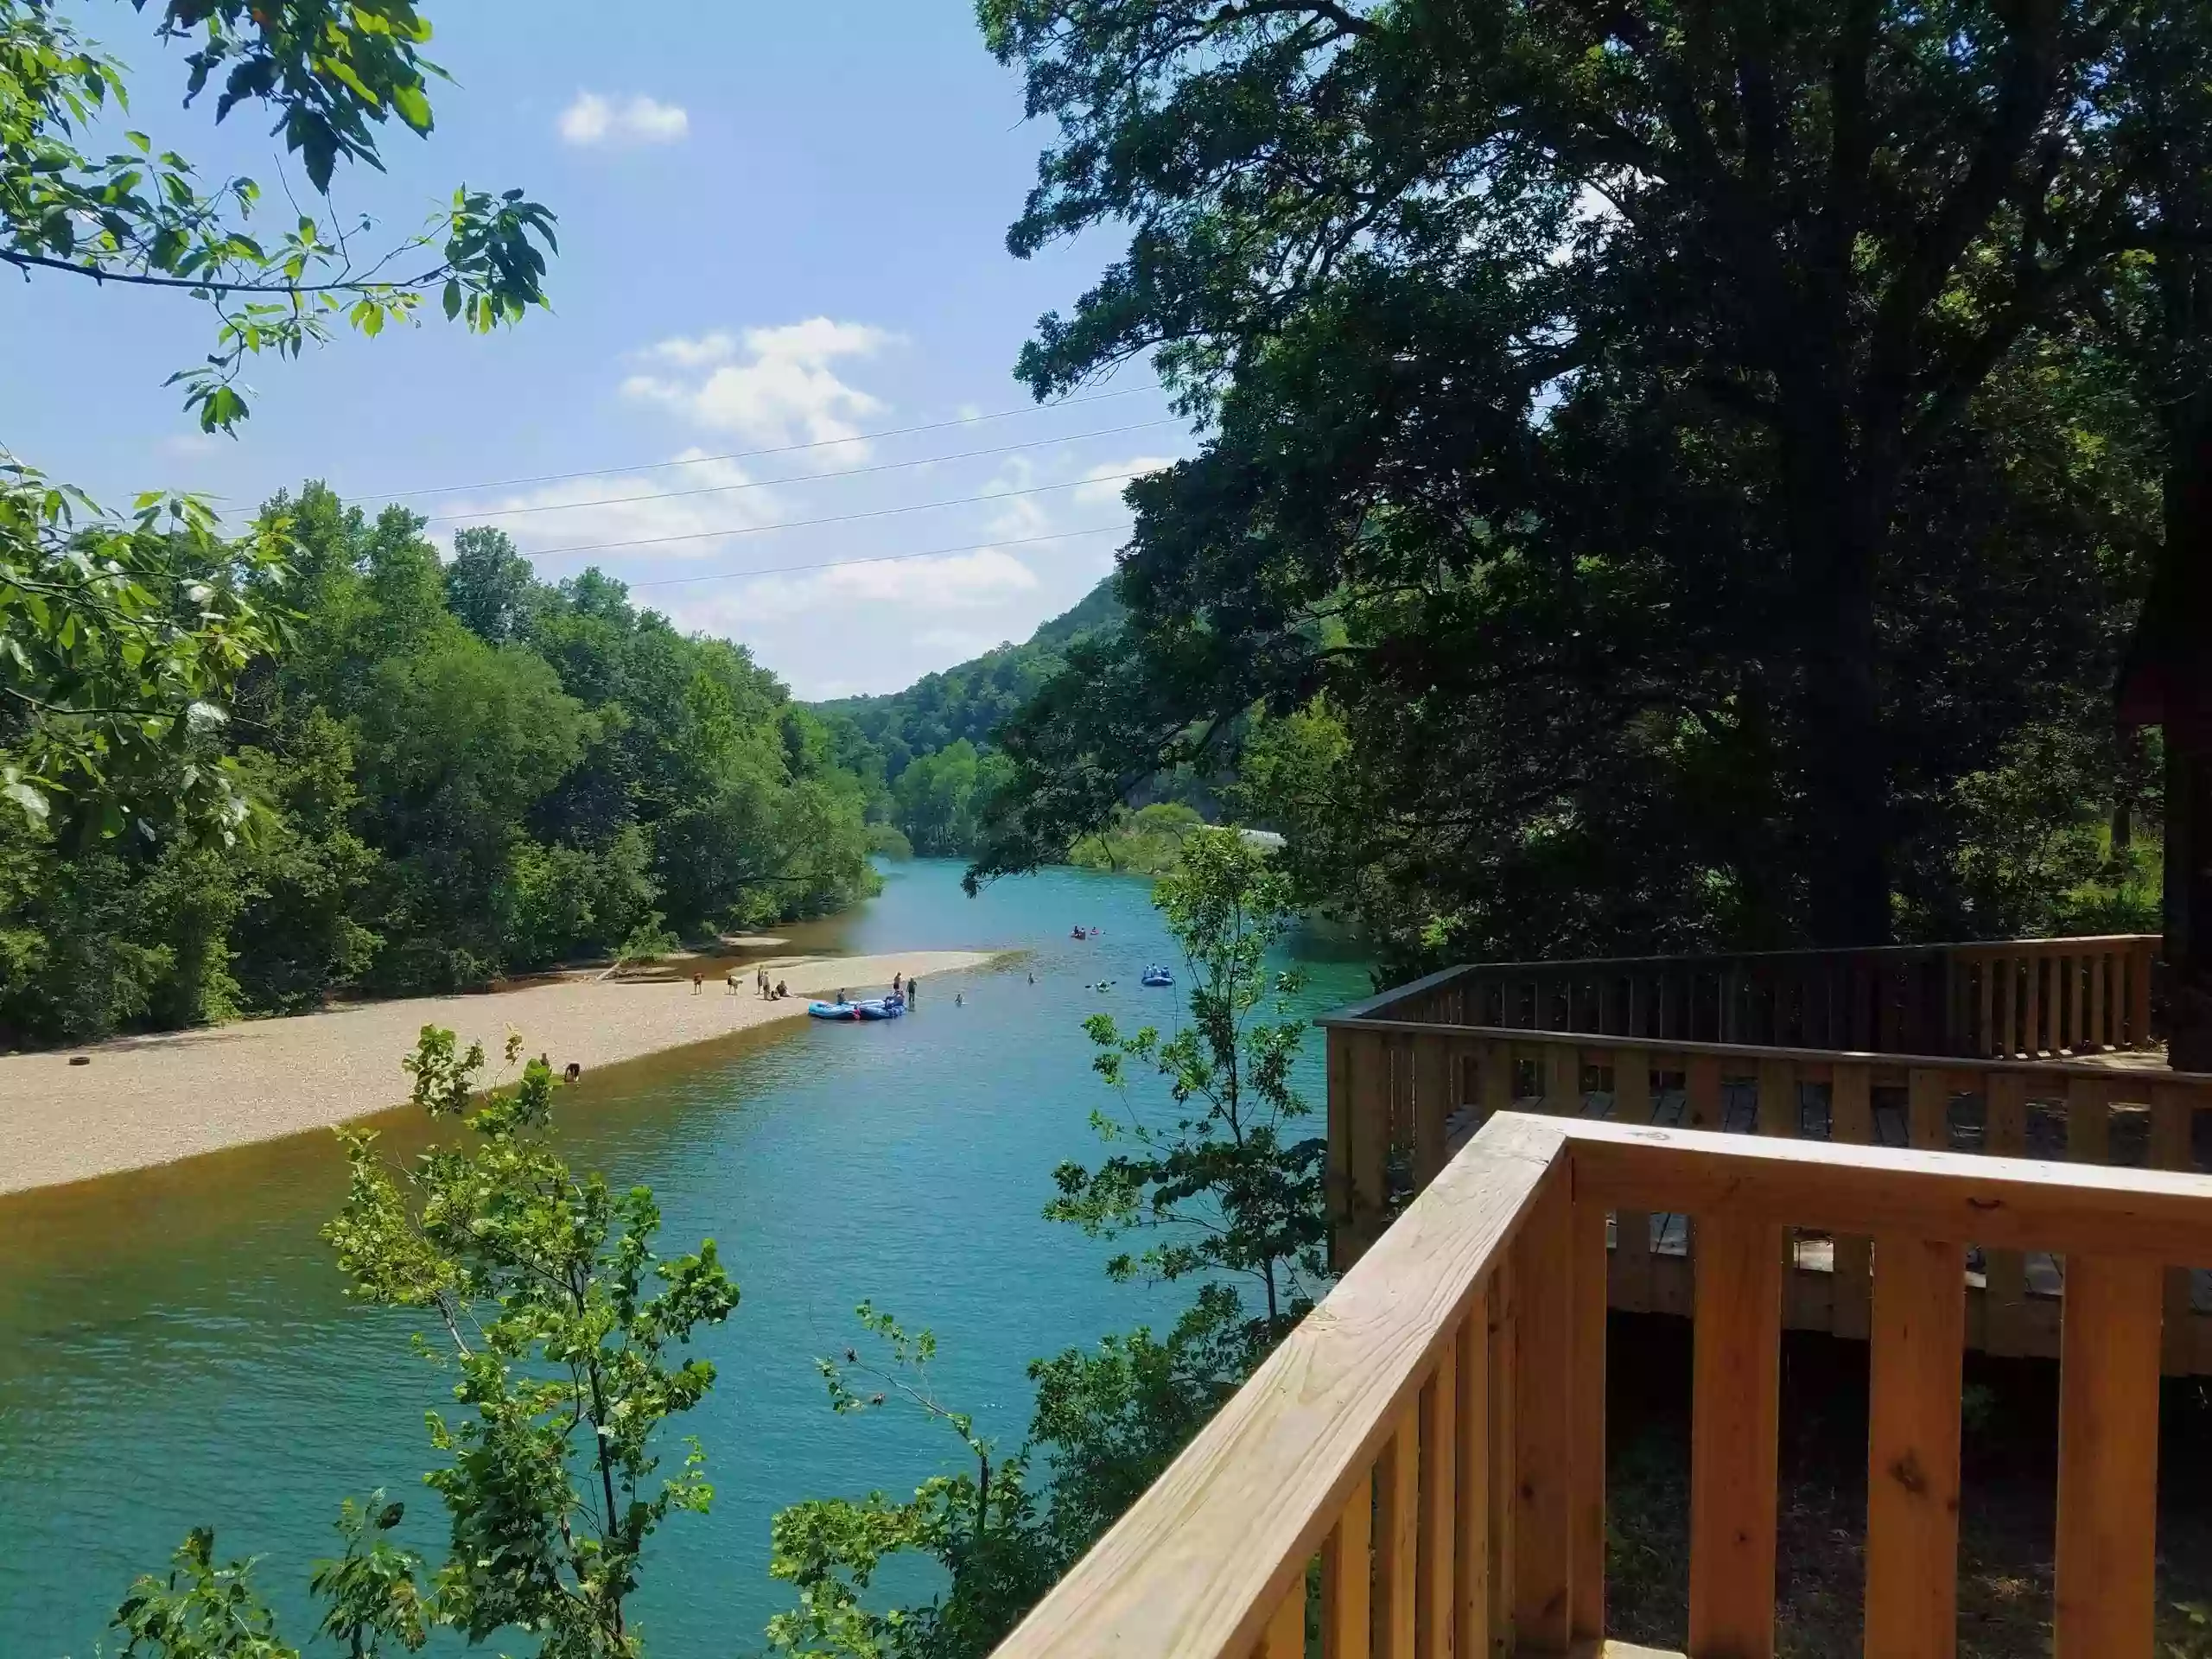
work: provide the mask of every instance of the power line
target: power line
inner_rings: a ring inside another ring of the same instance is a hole
[[[594,476],[605,476],[772,456],[984,423],[1025,415],[1085,405],[1159,391],[1154,385],[1071,398],[1054,404],[1033,404],[972,416],[803,443],[652,463],[629,465],[353,496],[355,503],[401,500],[431,494],[451,494]]]
[[[875,519],[944,507],[1004,500],[1097,484],[1124,482],[1146,474],[1132,472],[1029,487],[808,519],[541,550],[529,554],[534,559],[599,552],[706,539],[715,539]]]
[[[738,570],[727,570],[685,576],[626,582],[629,588],[653,588],[731,579],[739,579],[912,560],[1128,531],[1132,525],[1128,523],[1017,538],[1007,538],[886,556],[877,556]]]
[[[540,512],[562,512],[668,500],[886,473],[1129,433],[1175,423],[1172,416],[1085,432],[931,457],[784,478],[573,502],[550,502],[481,511],[431,515],[424,520],[428,524],[480,520]]]

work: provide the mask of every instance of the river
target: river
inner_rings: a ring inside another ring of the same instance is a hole
[[[1027,954],[998,969],[925,983],[912,1018],[859,1027],[798,1020],[710,1049],[605,1070],[556,1098],[571,1159],[659,1196],[668,1254],[713,1235],[744,1296],[737,1313],[702,1344],[721,1375],[710,1400],[677,1427],[702,1439],[717,1496],[709,1516],[675,1516],[650,1548],[637,1608],[654,1659],[705,1659],[748,1652],[789,1592],[766,1575],[771,1514],[801,1497],[906,1491],[952,1462],[949,1438],[904,1413],[833,1416],[812,1360],[854,1338],[853,1306],[863,1298],[939,1335],[938,1391],[1011,1446],[1027,1421],[1027,1361],[1138,1323],[1166,1324],[1184,1296],[1106,1281],[1103,1246],[1039,1217],[1057,1162],[1097,1154],[1087,1115],[1105,1099],[1080,1021],[1097,1009],[1168,1021],[1180,993],[1140,991],[1138,969],[1173,952],[1141,879],[1055,869],[963,895],[952,861],[888,865],[883,894],[849,914],[784,931],[796,948],[849,951],[1019,946]],[[343,1197],[343,1166],[331,1137],[319,1133],[0,1202],[0,1649],[11,1659],[91,1659],[133,1573],[158,1567],[191,1526],[214,1524],[220,1556],[250,1555],[294,1643],[311,1628],[303,1585],[311,1560],[334,1552],[338,1498],[381,1486],[410,1506],[401,1535],[435,1560],[443,1552],[442,1512],[419,1478],[433,1462],[423,1413],[447,1402],[441,1375],[408,1351],[419,1318],[349,1306],[318,1229]],[[1319,931],[1293,940],[1313,1013],[1366,994],[1367,969],[1356,953]],[[1319,1033],[1308,1039],[1300,1086],[1318,1109],[1323,1095]],[[412,1122],[393,1119],[395,1144],[419,1138]],[[1067,938],[1076,922],[1103,930],[1095,942]]]

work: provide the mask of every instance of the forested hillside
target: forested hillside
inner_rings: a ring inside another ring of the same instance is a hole
[[[1109,581],[1101,582],[1074,607],[1040,626],[1026,643],[1004,645],[972,660],[927,676],[900,693],[830,701],[812,706],[830,728],[838,760],[868,781],[871,820],[897,830],[899,840],[879,836],[879,845],[930,856],[966,855],[975,848],[982,804],[1006,778],[1006,763],[993,752],[994,736],[1001,721],[1023,705],[1065,665],[1067,647],[1079,640],[1108,634],[1118,626],[1123,613]]]
[[[334,991],[440,992],[564,960],[832,910],[868,889],[863,781],[837,762],[827,728],[740,647],[683,636],[596,570],[548,587],[498,531],[462,531],[447,565],[410,512],[390,506],[372,518],[312,484],[267,505],[252,540],[289,543],[291,570],[281,585],[260,567],[244,573],[253,603],[282,623],[279,648],[249,668],[228,722],[209,721],[183,740],[203,770],[232,766],[253,809],[232,836],[103,833],[68,815],[0,814],[0,1044],[48,1041],[313,1006]]]

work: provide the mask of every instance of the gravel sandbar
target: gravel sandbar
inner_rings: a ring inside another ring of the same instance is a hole
[[[573,979],[498,993],[384,1001],[309,1014],[111,1040],[86,1048],[0,1056],[0,1194],[75,1181],[352,1121],[405,1103],[410,1082],[399,1065],[426,1024],[454,1029],[462,1046],[480,1040],[496,1064],[509,1028],[522,1033],[529,1052],[589,1069],[715,1039],[804,1013],[805,999],[838,988],[874,992],[899,971],[932,978],[988,965],[997,952],[918,951],[894,955],[801,959],[763,964],[793,993],[788,1001],[762,1001],[751,991],[753,964],[741,964],[737,995],[715,977],[696,995],[689,982]],[[917,1013],[956,988],[922,991]],[[91,1065],[70,1065],[71,1055],[91,1055]]]

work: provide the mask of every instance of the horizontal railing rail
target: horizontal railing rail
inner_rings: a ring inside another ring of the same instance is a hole
[[[1487,1122],[1147,1493],[999,1648],[998,1659],[1133,1655],[1178,1659],[1303,1659],[1316,1630],[1329,1658],[1599,1654],[1605,1637],[1605,1242],[1612,1217],[1632,1209],[1687,1211],[1700,1236],[1693,1349],[1688,1652],[1756,1659],[1775,1653],[1780,1337],[1785,1228],[1818,1226],[1873,1236],[1864,1651],[1885,1656],[1949,1654],[1955,1645],[1964,1258],[1975,1241],[2066,1253],[2071,1268],[2061,1367],[2053,1636],[2058,1659],[2149,1653],[2153,1634],[2161,1271],[2212,1255],[2212,1178],[1883,1147],[1815,1145],[1502,1113]]]
[[[1470,964],[1446,969],[1343,1010],[1343,1017],[1414,1019],[1475,1026],[1867,1052],[2024,1058],[2152,1050],[2162,1040],[2152,986],[2161,941],[2157,935],[2118,935],[1900,946]]]
[[[1357,1017],[1349,1012],[1325,1016],[1329,1111],[1328,1189],[1336,1265],[1347,1268],[1444,1165],[1451,1147],[1500,1110],[1717,1131],[1732,1129],[1783,1140],[2065,1160],[2078,1166],[2126,1165],[2190,1173],[2202,1166],[2212,1076],[2063,1060],[1972,1059],[1682,1041],[1662,1044],[1622,1037]],[[1999,1354],[2056,1356],[2066,1269],[2056,1251],[2021,1252],[1993,1237],[1979,1241],[1967,1264],[1969,1345]],[[1792,1236],[1784,1303],[1788,1325],[1865,1340],[1872,1306],[1866,1238],[1802,1227]],[[1698,1240],[1678,1211],[1626,1212],[1615,1230],[1610,1252],[1611,1303],[1629,1311],[1688,1313]],[[2168,1274],[2165,1366],[2173,1374],[2212,1374],[2211,1255]]]

